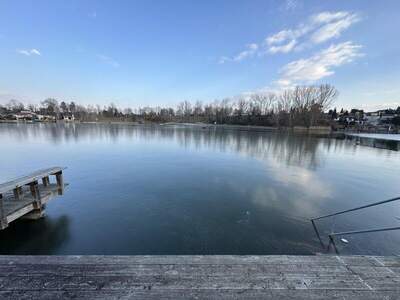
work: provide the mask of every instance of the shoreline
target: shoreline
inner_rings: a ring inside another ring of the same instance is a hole
[[[398,141],[398,139],[391,139],[384,136],[389,133],[364,132],[359,133],[349,130],[350,131],[342,130],[334,130],[329,126],[312,126],[308,128],[303,126],[285,127],[264,126],[254,125],[219,124],[199,123],[170,122],[164,123],[155,123],[151,122],[141,123],[133,121],[109,121],[105,120],[101,121],[71,121],[67,122],[63,121],[28,121],[6,120],[0,120],[0,124],[79,124],[91,124],[114,125],[143,126],[150,126],[170,127],[174,126],[179,127],[195,127],[203,129],[216,129],[233,130],[259,132],[289,132],[315,134],[330,134],[344,136],[362,137],[367,138],[373,138],[361,135],[374,135],[374,139],[383,139],[387,140]],[[400,136],[400,133],[391,133],[395,137]]]
[[[28,121],[4,120],[0,120],[0,124],[43,124],[41,123],[47,124],[51,123],[60,124],[99,124],[122,125],[149,126],[181,126],[200,127],[204,129],[209,128],[217,128],[237,130],[256,131],[297,131],[299,132],[316,131],[327,133],[333,132],[329,126],[312,126],[308,128],[303,126],[287,127],[260,126],[258,125],[247,125],[225,124],[194,123],[166,122],[168,123],[140,123],[132,121],[78,121],[68,122],[62,121],[50,122],[46,122],[38,121],[40,122]]]

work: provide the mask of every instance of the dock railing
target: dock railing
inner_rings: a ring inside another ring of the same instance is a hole
[[[311,219],[311,222],[316,230],[315,221],[318,220],[339,215],[359,210],[388,203],[400,200],[400,197],[397,197],[389,199],[369,204],[341,211],[325,215],[316,217]],[[355,234],[386,231],[400,230],[400,226],[395,227],[377,228],[372,228],[360,230],[351,231],[339,232],[331,232],[329,235],[331,242],[334,236],[339,236]]]
[[[66,167],[54,167],[40,170],[25,176],[20,177],[4,183],[0,183],[0,230],[7,228],[9,223],[21,217],[26,217],[29,213],[31,216],[42,216],[45,203],[53,196],[53,190],[56,188],[58,195],[62,195],[65,186],[63,178],[63,171]],[[51,176],[55,176],[56,184],[51,184],[49,177]]]

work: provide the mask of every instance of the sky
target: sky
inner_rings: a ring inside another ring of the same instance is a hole
[[[355,0],[334,1],[292,0],[214,0],[122,1],[38,0],[34,1],[0,0],[0,104],[15,99],[29,103],[37,103],[49,97],[64,101],[73,101],[83,104],[96,104],[105,105],[112,102],[121,107],[156,106],[173,106],[184,100],[210,102],[214,100],[257,92],[278,91],[298,85],[330,83],[340,91],[335,107],[357,107],[369,110],[400,106],[400,0],[375,1]]]

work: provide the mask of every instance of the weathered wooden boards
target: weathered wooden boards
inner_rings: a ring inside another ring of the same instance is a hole
[[[17,219],[30,213],[33,215],[40,216],[45,203],[52,197],[63,192],[64,186],[62,170],[66,168],[56,167],[41,170],[25,176],[0,184],[0,230],[7,228],[9,223]],[[55,175],[57,184],[51,184],[48,176]]]
[[[344,256],[0,256],[0,298],[7,299],[51,299],[62,298],[95,299],[224,299],[400,299],[400,257]]]
[[[60,167],[54,167],[50,168],[37,171],[28,175],[20,177],[10,181],[0,184],[0,194],[3,194],[7,192],[23,186],[50,176],[50,175],[54,175],[62,173],[62,171],[66,168]]]

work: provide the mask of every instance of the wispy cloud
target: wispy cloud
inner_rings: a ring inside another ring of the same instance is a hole
[[[17,49],[16,52],[23,55],[28,56],[41,56],[41,54],[39,50],[32,48],[34,49]]]
[[[98,57],[97,58],[101,61],[112,66],[112,67],[117,68],[121,65],[120,64],[112,58],[108,56],[100,54],[96,56]]]
[[[342,33],[352,25],[360,20],[359,14],[342,11],[338,12],[324,12],[311,16],[306,23],[299,24],[297,27],[290,29],[285,29],[267,37],[265,41],[268,52],[273,53],[281,52],[286,53],[296,49],[301,50],[308,44],[317,44],[325,42],[331,39],[340,37]]]
[[[274,54],[279,52],[283,53],[287,53],[293,50],[297,43],[295,39],[294,39],[287,43],[282,45],[270,46],[269,51],[270,53]]]
[[[293,28],[288,28],[272,34],[266,37],[264,42],[257,44],[255,43],[246,45],[245,49],[233,57],[224,56],[220,58],[219,63],[224,63],[230,61],[237,62],[247,58],[253,57],[257,55],[284,53],[288,53],[294,51],[299,51],[330,40],[335,38],[339,38],[344,31],[361,19],[358,14],[345,11],[331,12],[326,11],[310,16],[305,23],[302,23]],[[287,0],[287,5],[295,6],[296,1],[291,2]]]
[[[241,52],[236,56],[232,59],[235,61],[240,61],[248,57],[251,57],[255,55],[257,50],[259,48],[257,44],[253,43],[251,44],[246,45],[246,50],[245,50]]]
[[[218,62],[219,64],[223,64],[229,61],[231,61],[231,58],[226,56],[222,56],[222,58],[221,56]]]
[[[292,11],[297,9],[301,6],[301,2],[298,0],[286,0],[284,3],[284,10],[288,11]]]
[[[242,51],[233,57],[230,57],[224,56],[220,58],[219,63],[222,64],[229,61],[233,61],[238,62],[250,57],[254,56],[257,52],[259,48],[259,47],[256,43],[246,44],[246,49]]]
[[[340,66],[351,62],[355,59],[363,55],[360,51],[362,47],[351,42],[345,42],[339,44],[333,45],[306,59],[302,59],[291,62],[284,66],[280,71],[281,76],[280,79],[275,82],[278,86],[286,87],[298,84],[308,84],[313,83],[321,79],[334,74],[334,69]]]
[[[317,15],[317,19],[322,20],[325,24],[314,32],[310,38],[313,43],[321,43],[333,38],[338,38],[341,34],[341,33],[347,29],[353,24],[359,21],[360,17],[356,14],[352,14],[345,12],[338,12],[340,13],[332,14],[326,13]]]

